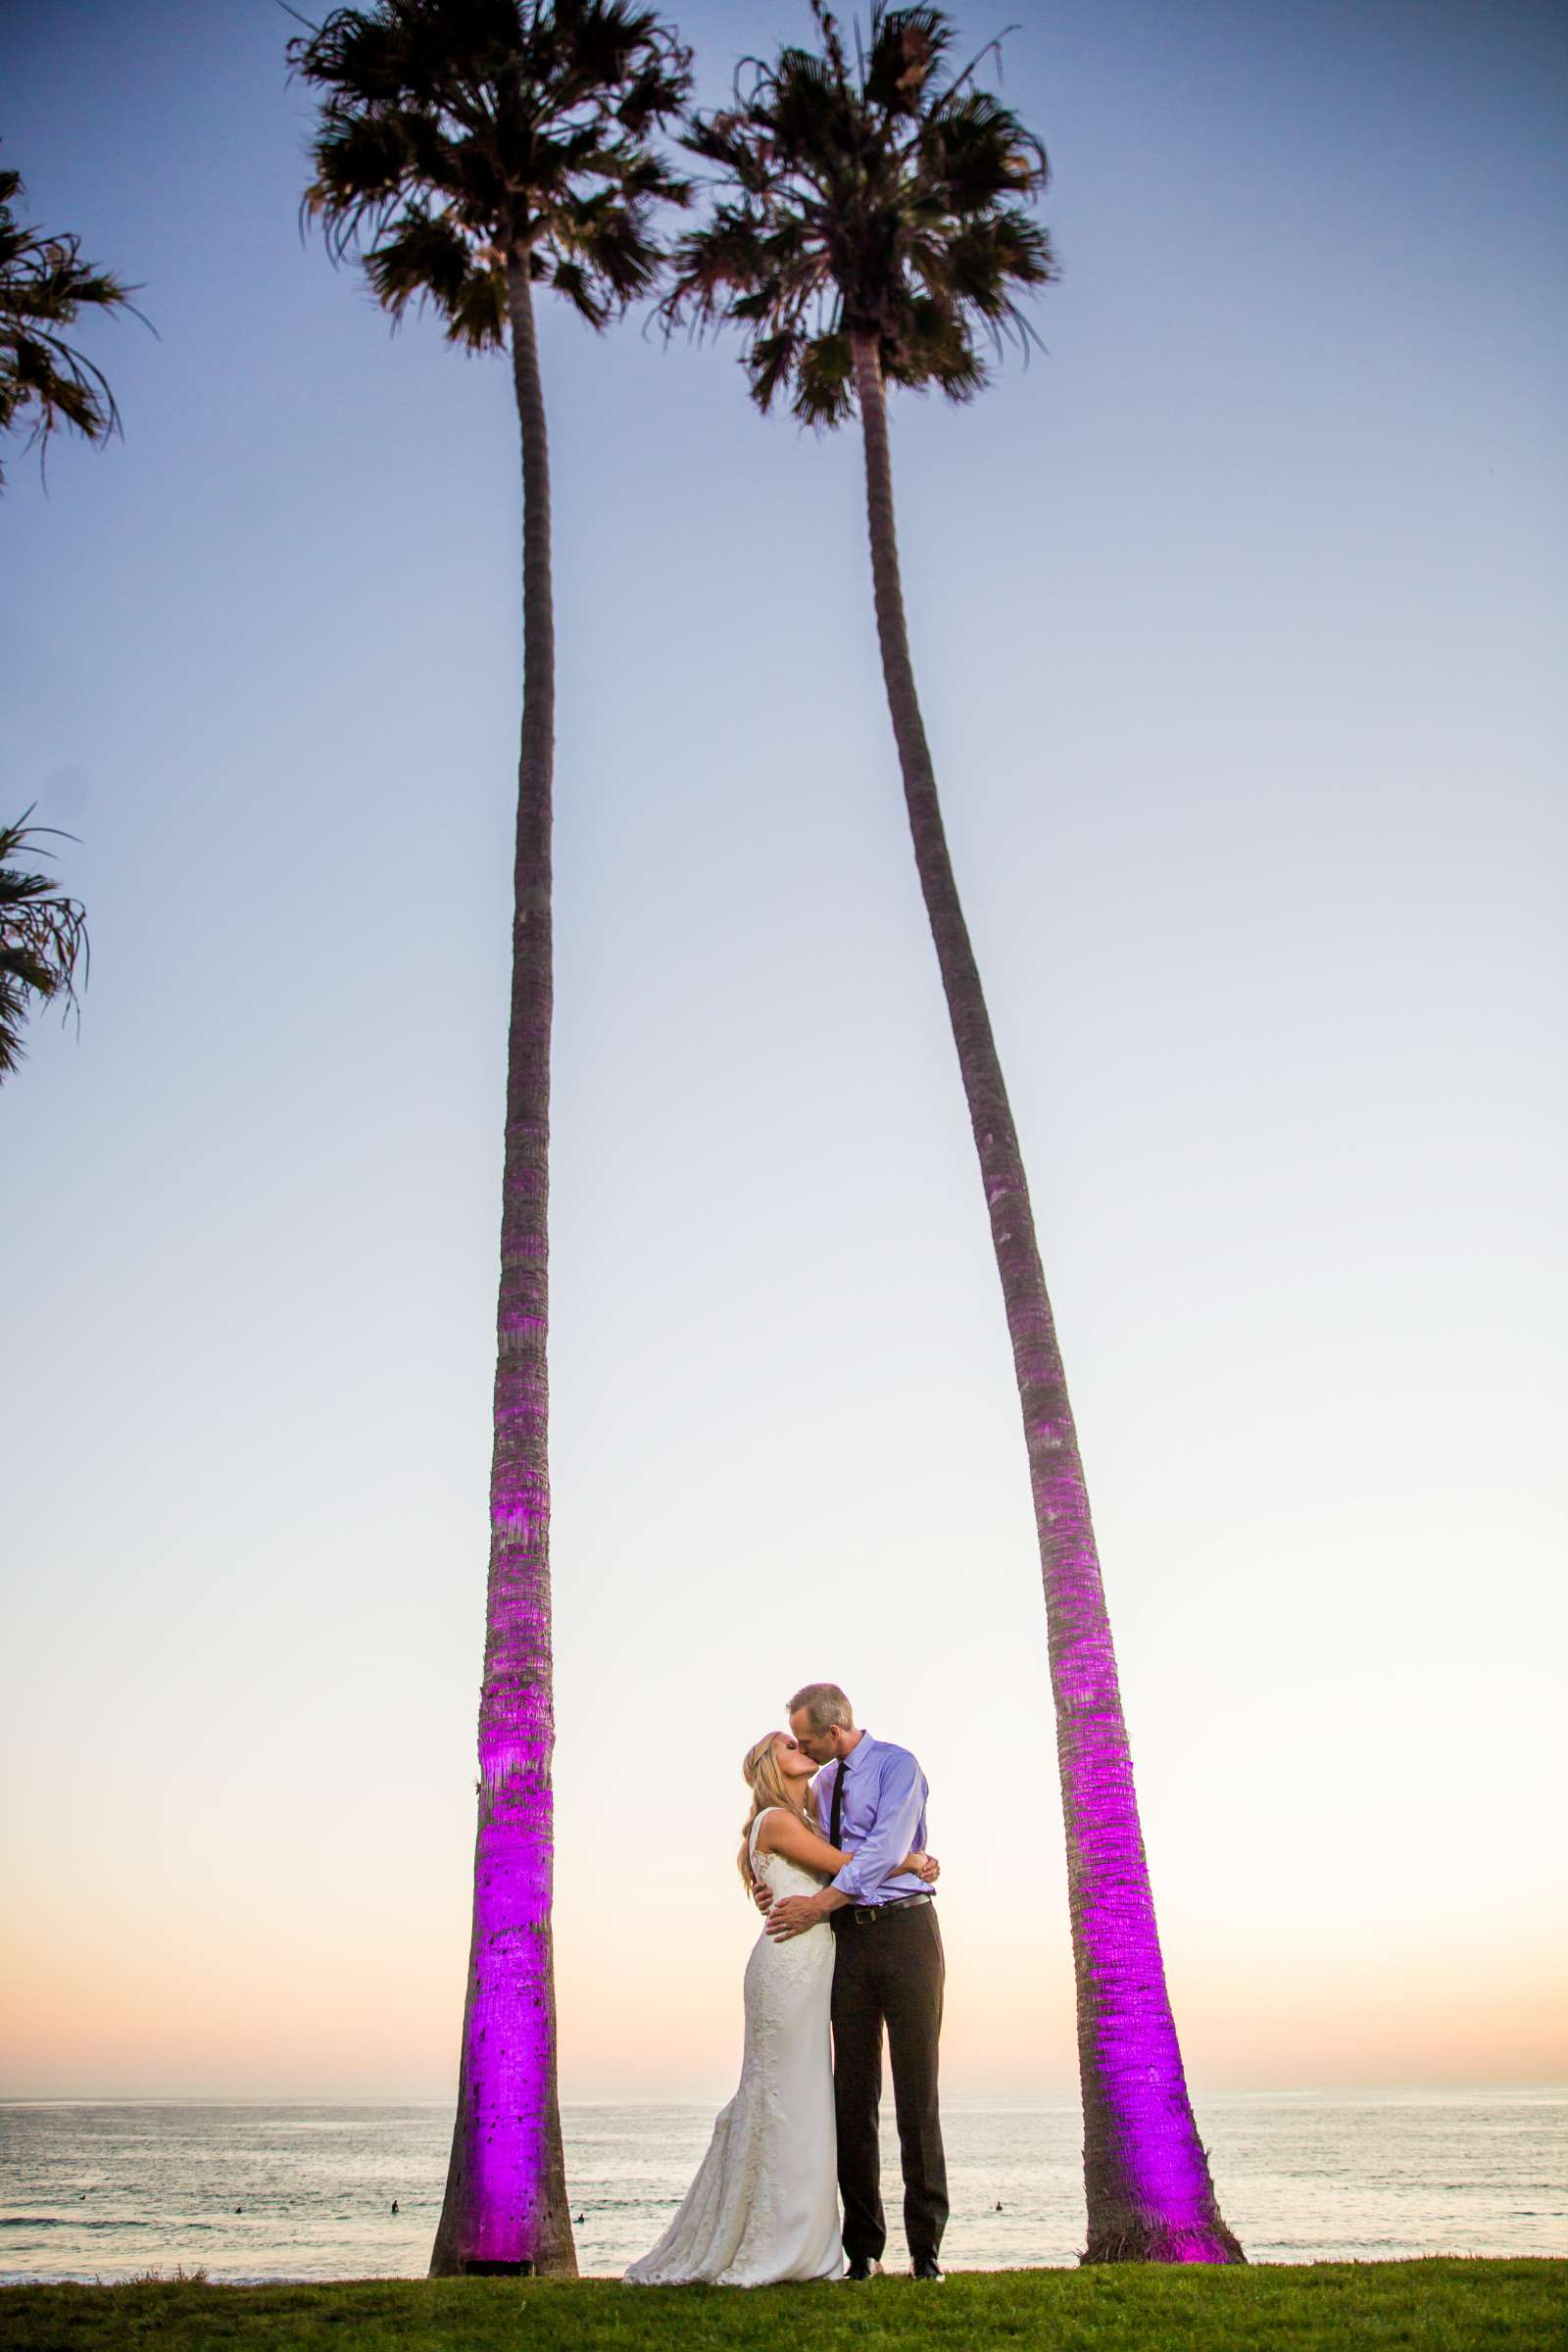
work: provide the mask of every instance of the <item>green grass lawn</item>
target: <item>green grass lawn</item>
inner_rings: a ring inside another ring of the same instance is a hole
[[[1568,2352],[1568,2260],[1435,2258],[1395,2263],[1192,2269],[1118,2266],[1082,2270],[953,2274],[941,2287],[889,2277],[869,2283],[752,2290],[625,2288],[615,2281],[345,2281],[310,2285],[225,2286],[160,2278],[113,2286],[46,2285],[0,2288],[0,2345],[8,2352],[63,2352],[137,2344],[170,2352],[253,2344],[361,2352],[402,2351],[483,2352],[515,2344],[578,2352],[660,2352],[671,2345],[762,2352],[890,2352],[897,2346],[1026,2345],[1084,2352],[1356,2352],[1417,2346],[1420,2352],[1471,2352],[1481,2347]]]

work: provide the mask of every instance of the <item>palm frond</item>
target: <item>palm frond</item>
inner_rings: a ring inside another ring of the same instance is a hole
[[[0,826],[0,1079],[14,1071],[25,1054],[21,1036],[33,1000],[42,1004],[63,997],[65,1011],[79,1010],[74,974],[80,961],[84,986],[89,974],[90,953],[84,908],[78,901],[60,892],[52,876],[12,863],[54,827],[29,827],[30,807],[16,823]]]
[[[499,284],[500,318],[505,318],[505,278],[495,265],[479,259],[473,246],[450,217],[433,213],[425,201],[415,197],[385,228],[363,258],[366,276],[377,301],[400,322],[411,304],[431,305],[442,317],[453,339],[471,343],[473,326],[487,317]],[[481,333],[478,347],[500,338]],[[487,289],[486,297],[479,298],[479,285]]]
[[[750,343],[746,358],[753,397],[765,414],[777,394],[796,375],[805,338],[791,330],[781,330],[770,335],[759,336]]]
[[[802,422],[814,428],[830,428],[844,421],[853,412],[853,347],[850,335],[838,330],[805,340],[795,371],[794,413]]]
[[[12,209],[25,190],[19,172],[0,171],[0,433],[29,425],[24,447],[46,449],[50,435],[65,424],[91,442],[103,443],[122,430],[119,410],[106,375],[67,335],[84,312],[126,310],[141,318],[131,297],[138,289],[82,261],[79,238],[70,233],[48,233],[24,225]]]
[[[871,44],[864,68],[862,89],[864,100],[892,117],[919,118],[925,111],[932,83],[954,41],[953,28],[943,10],[929,5],[895,9],[879,9],[873,12]]]
[[[987,368],[975,348],[969,320],[954,304],[922,296],[912,301],[899,340],[883,343],[882,369],[887,380],[920,390],[935,386],[952,402],[961,405],[971,400],[987,381]]]

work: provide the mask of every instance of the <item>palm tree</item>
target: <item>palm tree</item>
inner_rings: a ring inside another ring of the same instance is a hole
[[[75,1004],[74,975],[78,957],[82,959],[84,980],[90,957],[83,907],[77,900],[59,893],[52,877],[12,863],[40,834],[57,828],[27,826],[30,807],[17,823],[0,827],[0,1080],[14,1071],[24,1054],[21,1033],[29,1008],[29,994],[42,1004],[62,995],[70,1005]]]
[[[62,423],[100,444],[119,429],[119,414],[105,375],[68,341],[63,330],[73,325],[82,310],[133,309],[129,291],[114,277],[83,263],[76,235],[49,234],[24,225],[15,216],[14,201],[25,192],[18,172],[0,170],[0,433],[18,428],[29,413],[32,419],[26,445],[43,444]]]
[[[433,306],[453,343],[475,353],[510,344],[521,440],[523,534],[522,711],[516,827],[486,1644],[478,1738],[480,1771],[472,1936],[453,2151],[431,2272],[576,2273],[559,2121],[552,1932],[553,1740],[548,1455],[548,1135],[552,990],[553,621],[548,458],[532,290],[548,286],[597,329],[653,284],[663,256],[652,233],[655,205],[688,193],[649,145],[650,135],[684,103],[689,58],[654,13],[617,0],[379,0],[371,7],[339,9],[289,50],[296,72],[323,92],[305,205],[339,258],[358,246],[369,285],[397,321],[413,302]]]
[[[906,639],[894,514],[886,387],[937,385],[954,402],[967,402],[988,378],[976,334],[1027,336],[1017,296],[1056,275],[1050,241],[1023,207],[1047,184],[1042,144],[977,81],[975,64],[954,72],[952,24],[940,8],[873,6],[867,39],[853,69],[834,17],[812,0],[820,50],[785,46],[774,62],[745,61],[730,107],[694,119],[685,144],[721,175],[712,217],[678,246],[668,322],[741,327],[752,393],[764,411],[785,390],[803,422],[832,427],[858,410],[862,433],[876,623],[918,875],[937,952],[987,1200],[1022,1410],[1045,1591],[1065,1827],[1084,2110],[1088,2230],[1085,2260],[1241,2261],[1243,2252],[1220,2215],[1191,2107],[1164,1980],[1113,1651],[1084,1476],[1020,1153],[979,974],[955,882]]]

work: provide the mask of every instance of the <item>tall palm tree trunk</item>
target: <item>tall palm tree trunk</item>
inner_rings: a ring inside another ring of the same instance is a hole
[[[514,898],[494,1426],[486,1651],[478,1729],[479,1788],[472,1930],[456,2121],[445,2202],[432,2255],[431,2276],[483,2272],[576,2276],[559,2116],[552,1932],[554,1723],[552,1678],[548,1441],[548,1145],[553,995],[551,833],[554,737],[554,649],[547,437],[526,245],[520,242],[508,270],[513,359],[521,439],[523,489],[523,702],[514,863]]]
[[[885,390],[875,334],[854,333],[855,385],[862,423],[875,607],[883,668],[921,886],[943,980],[988,1203],[1022,1409],[1045,1592],[1065,1832],[1084,2117],[1088,2235],[1084,2260],[1244,2261],[1246,2257],[1221,2217],[1193,2115],[1164,1979],[1110,1633],[1080,1454],[1035,1234],[1026,1179],[979,976],[956,886],[910,662],[899,570]]]

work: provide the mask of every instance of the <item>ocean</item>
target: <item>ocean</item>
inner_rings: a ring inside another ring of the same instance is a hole
[[[42,2278],[113,2279],[180,2267],[231,2281],[424,2275],[444,2186],[451,2122],[449,2105],[0,2102],[0,2283]],[[1568,2090],[1218,2093],[1196,2101],[1223,2209],[1252,2261],[1297,2262],[1446,2254],[1568,2256]],[[952,2101],[944,2108],[953,2209],[943,2259],[954,2269],[1073,2264],[1083,2239],[1078,2102],[1068,2097],[1010,2105]],[[574,2105],[563,2110],[578,2259],[584,2273],[615,2274],[659,2237],[707,2147],[717,2105]],[[899,2261],[897,2148],[885,2135],[884,2183],[893,2230],[888,2267]]]

